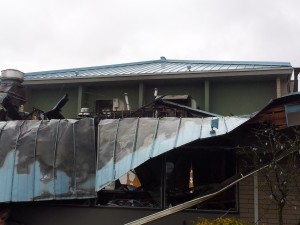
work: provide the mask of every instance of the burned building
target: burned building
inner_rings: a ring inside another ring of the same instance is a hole
[[[181,206],[188,209],[149,224],[171,224],[175,221],[185,224],[190,224],[192,220],[202,215],[212,217],[228,213],[252,220],[255,215],[248,215],[248,208],[243,208],[244,193],[253,191],[255,186],[247,186],[247,190],[239,189],[238,185],[229,185],[240,178],[237,155],[234,149],[252,125],[267,121],[282,129],[287,127],[286,112],[298,113],[299,93],[287,96],[292,91],[290,80],[293,69],[289,63],[255,62],[184,61],[163,59],[158,60],[134,63],[53,71],[26,73],[24,83],[27,99],[24,109],[30,114],[37,111],[40,116],[57,108],[66,119],[59,117],[54,117],[49,120],[9,120],[0,122],[0,135],[2,167],[0,175],[5,182],[0,187],[4,190],[1,201],[10,203],[13,217],[29,224],[63,224],[67,223],[80,224],[85,215],[91,215],[87,219],[89,224],[124,224],[162,210],[172,211],[175,206]],[[186,207],[185,203],[226,187],[225,191],[208,199]],[[70,101],[56,104],[66,92]],[[45,219],[51,215],[58,215],[50,219]]]

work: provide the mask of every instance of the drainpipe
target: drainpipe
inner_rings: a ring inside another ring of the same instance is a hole
[[[77,111],[78,113],[81,112],[82,104],[83,92],[83,88],[81,84],[78,88],[77,103]]]
[[[144,84],[145,83],[141,82],[139,84],[139,108],[143,106],[145,101],[144,99],[145,93],[145,89]]]
[[[294,88],[293,92],[298,92],[298,76],[300,72],[300,68],[294,68]]]
[[[258,216],[258,176],[256,172],[253,177],[254,181],[254,224],[257,225],[259,224],[258,219],[259,219]]]
[[[204,110],[209,112],[210,110],[210,104],[209,106],[210,99],[210,95],[209,97],[210,91],[210,84],[208,80],[205,80],[204,83],[204,99],[205,97],[204,101],[205,101],[204,103],[205,107],[204,105]]]

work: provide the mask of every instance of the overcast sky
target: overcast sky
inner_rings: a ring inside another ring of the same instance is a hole
[[[147,0],[5,0],[0,0],[0,70],[13,68],[28,72],[103,65],[159,59],[161,55],[169,59],[204,60],[226,60],[277,61],[291,62],[293,67],[300,67],[300,0],[294,0]]]

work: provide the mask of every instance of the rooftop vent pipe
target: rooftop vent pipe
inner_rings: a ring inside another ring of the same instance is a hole
[[[22,119],[22,117],[19,113],[19,109],[26,101],[26,95],[25,90],[22,84],[21,83],[23,82],[24,78],[24,73],[18,70],[10,69],[5,70],[1,71],[0,94],[0,120],[2,121],[13,120],[18,120]]]
[[[154,97],[156,98],[158,94],[158,88],[154,88]]]
[[[7,70],[2,70],[1,73],[1,81],[18,81],[16,82],[22,83],[24,80],[24,73],[18,70],[14,69],[5,69]]]
[[[128,93],[124,93],[125,101],[127,110],[130,110],[129,100],[128,97]]]

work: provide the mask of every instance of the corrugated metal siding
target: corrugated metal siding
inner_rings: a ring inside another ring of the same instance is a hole
[[[8,202],[33,201],[53,199],[84,198],[95,197],[95,154],[94,121],[90,119],[79,120],[75,120],[25,121],[16,121],[0,122],[0,202]]]
[[[291,67],[290,63],[282,62],[257,62],[235,61],[199,61],[177,60],[156,60],[150,61],[131,63],[104,66],[81,68],[62,70],[40,72],[28,73],[25,74],[25,80],[40,79],[57,79],[81,77],[112,76],[125,76],[136,75],[159,74],[175,73],[196,72],[225,71],[243,70],[258,69],[269,69],[284,68]]]
[[[98,154],[96,178],[96,191],[100,190],[104,187],[149,159],[196,140],[200,139],[209,138],[228,133],[237,127],[249,120],[249,117],[219,117],[219,127],[215,130],[215,134],[211,134],[211,122],[212,118],[179,118],[167,117],[165,118],[136,118],[114,119],[108,119],[100,121],[98,128]]]

